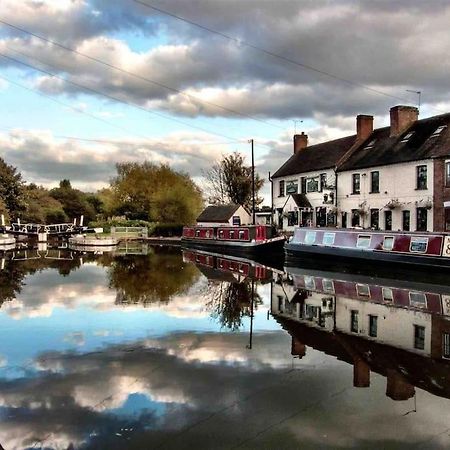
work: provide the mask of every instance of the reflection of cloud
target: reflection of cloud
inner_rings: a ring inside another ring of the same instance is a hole
[[[85,345],[85,338],[83,333],[81,332],[73,332],[66,334],[64,337],[64,341],[73,344],[77,346],[81,346]]]
[[[7,359],[2,355],[0,355],[0,368],[3,367],[5,367],[7,364]]]

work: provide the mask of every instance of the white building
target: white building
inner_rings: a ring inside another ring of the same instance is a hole
[[[197,219],[197,226],[204,226],[233,226],[250,225],[252,222],[252,216],[245,208],[240,205],[232,204],[227,205],[211,205],[205,208]]]

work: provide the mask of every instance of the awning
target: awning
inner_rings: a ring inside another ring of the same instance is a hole
[[[292,197],[296,204],[299,208],[312,208],[312,206],[309,201],[306,195],[304,194],[292,194]]]

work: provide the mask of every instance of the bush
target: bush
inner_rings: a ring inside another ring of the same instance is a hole
[[[149,228],[149,236],[160,236],[165,237],[180,236],[182,235],[183,225],[177,224],[155,224],[153,229],[151,232]]]
[[[98,221],[89,223],[89,227],[96,228],[103,228],[105,233],[109,233],[111,231],[111,227],[147,227],[149,235],[151,234],[156,224],[147,221],[141,220],[129,220],[123,219],[125,220],[118,220]]]

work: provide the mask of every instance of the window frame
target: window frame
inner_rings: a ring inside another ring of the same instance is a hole
[[[427,190],[428,188],[428,167],[425,163],[425,165],[420,165],[416,166],[416,190]],[[424,180],[420,178],[422,177],[420,176],[424,176]],[[421,175],[421,170],[423,170],[423,172]]]
[[[445,161],[444,166],[445,188],[446,187],[450,187],[450,161]]]
[[[361,174],[359,173],[355,173],[353,174],[352,175],[352,195],[356,195],[361,194]]]
[[[279,197],[284,197],[285,195],[285,182],[284,180],[280,180],[279,183]]]
[[[370,189],[370,194],[380,193],[380,173],[377,169],[377,171],[371,171],[370,174],[370,185],[371,191]],[[376,189],[374,189],[374,175],[377,174],[376,187]]]
[[[425,350],[425,327],[421,325],[414,324],[414,349],[421,350]],[[419,331],[422,335],[423,332],[423,336],[421,335],[419,337]]]

